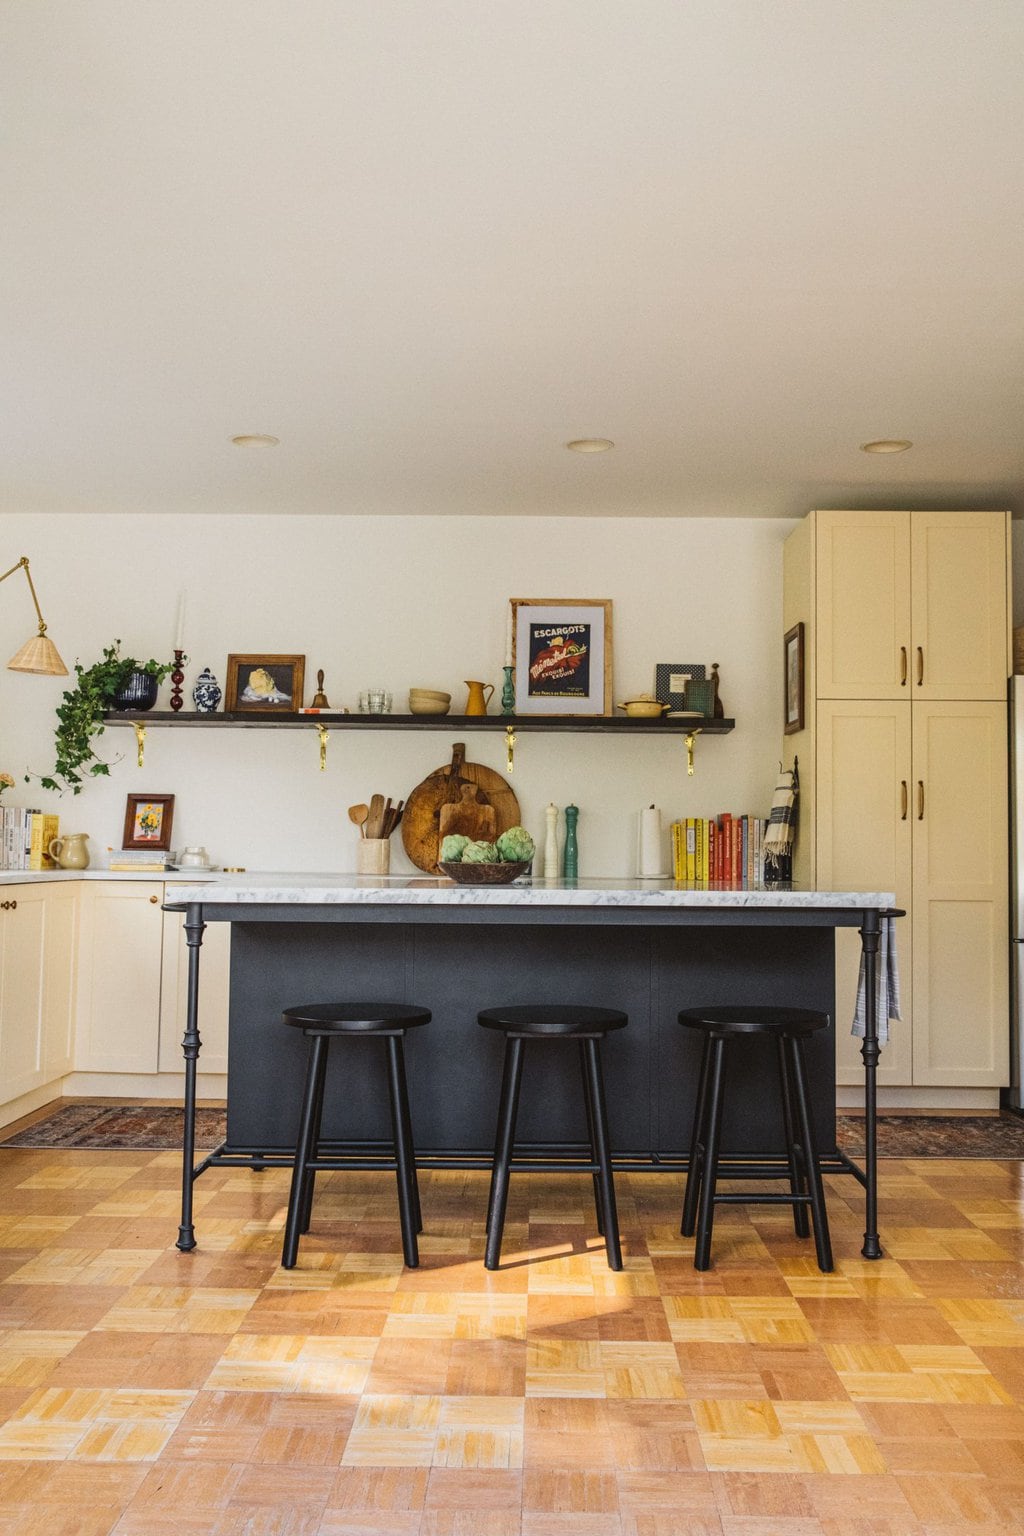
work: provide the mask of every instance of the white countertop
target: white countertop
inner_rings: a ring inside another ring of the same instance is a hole
[[[318,905],[573,906],[818,909],[894,908],[896,903],[894,892],[866,892],[693,886],[673,881],[629,878],[583,879],[573,882],[527,879],[503,886],[460,886],[442,877],[419,875],[360,876],[351,873],[211,872],[200,877],[190,871],[115,871],[100,868],[84,870],[0,872],[0,885],[116,880],[167,884],[167,897],[176,903],[215,902],[220,905]]]
[[[381,905],[635,907],[830,909],[893,908],[896,904],[893,892],[854,892],[691,886],[669,880],[611,879],[581,879],[575,882],[551,881],[541,878],[500,886],[459,886],[443,877],[395,875],[381,877],[340,874],[302,874],[248,873],[219,875],[203,884],[176,884],[172,899],[177,903],[206,902],[222,905]]]

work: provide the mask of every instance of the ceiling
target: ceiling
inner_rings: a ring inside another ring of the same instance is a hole
[[[813,506],[1024,506],[1024,5],[1000,0],[401,0],[10,0],[0,8],[0,511],[798,516]],[[858,446],[872,438],[911,438],[909,453],[871,457]],[[613,452],[580,456],[563,445],[586,435],[613,439]],[[273,433],[275,449],[235,448],[240,433]]]

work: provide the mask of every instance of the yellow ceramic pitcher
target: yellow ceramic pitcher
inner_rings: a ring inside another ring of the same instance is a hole
[[[466,680],[465,684],[469,690],[465,712],[466,716],[477,716],[486,715],[489,701],[494,689],[494,684],[485,684],[479,681]]]

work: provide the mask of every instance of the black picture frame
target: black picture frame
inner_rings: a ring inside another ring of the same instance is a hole
[[[784,734],[792,734],[804,730],[805,651],[804,624],[799,622],[784,635],[784,663],[783,672],[784,694]]]

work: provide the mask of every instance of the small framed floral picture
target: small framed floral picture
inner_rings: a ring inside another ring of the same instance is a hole
[[[128,793],[122,847],[126,849],[149,849],[169,852],[175,799],[174,794],[147,795]]]

